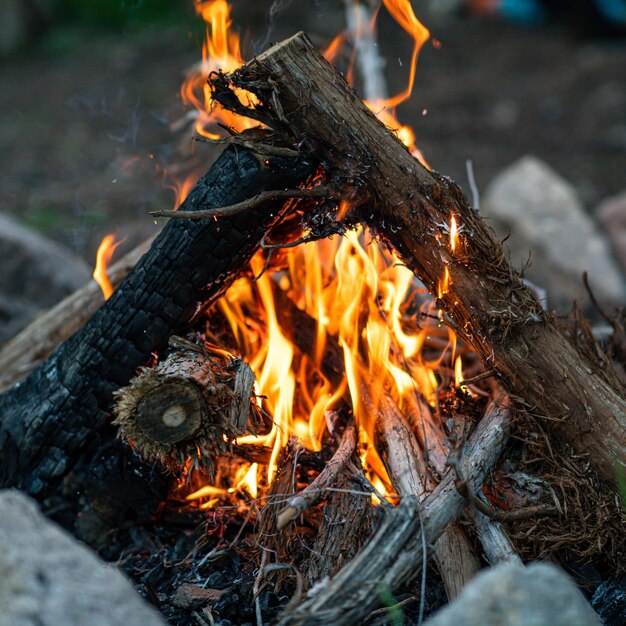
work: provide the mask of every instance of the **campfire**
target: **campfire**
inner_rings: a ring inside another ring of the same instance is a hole
[[[400,593],[422,619],[425,587],[410,587],[432,554],[448,599],[453,599],[481,567],[480,554],[489,564],[542,556],[595,558],[609,575],[621,572],[624,518],[613,477],[626,467],[626,400],[610,357],[619,357],[620,325],[614,319],[614,343],[601,350],[582,316],[558,327],[505,258],[502,247],[453,182],[432,171],[416,147],[413,132],[393,117],[394,107],[411,96],[418,53],[429,35],[405,0],[384,0],[383,5],[414,42],[407,89],[391,98],[369,73],[376,65],[359,46],[372,35],[376,15],[357,3],[361,22],[320,53],[303,32],[244,62],[225,0],[195,3],[208,26],[202,62],[189,74],[181,91],[198,140],[229,145],[196,185],[184,180],[175,211],[155,211],[154,216],[171,218],[155,241],[109,269],[112,239],[103,242],[95,275],[107,302],[91,315],[99,296],[93,285],[60,306],[47,320],[60,346],[50,354],[50,336],[30,343],[28,364],[19,363],[3,377],[5,387],[31,369],[29,377],[0,396],[0,482],[21,488],[54,510],[61,501],[73,501],[63,522],[114,559],[121,556],[147,595],[156,594],[172,621],[199,609],[231,615],[243,597],[246,607],[238,618],[289,624],[358,624]],[[180,570],[158,591],[148,579],[157,557],[123,544],[126,528],[148,524],[160,543],[186,548],[175,556]],[[350,44],[365,83],[365,103],[331,65]],[[81,307],[89,319],[78,331],[74,314]],[[552,541],[536,528],[540,524],[561,536]],[[576,534],[579,519],[588,526]]]

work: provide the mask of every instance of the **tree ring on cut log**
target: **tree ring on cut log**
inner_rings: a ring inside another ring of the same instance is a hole
[[[158,386],[149,390],[140,401],[137,407],[135,418],[138,429],[143,430],[146,436],[164,445],[176,444],[197,434],[205,417],[204,413],[201,389],[193,383],[182,380],[171,380],[164,382]]]
[[[183,465],[191,458],[195,464],[211,469],[212,457],[225,453],[232,440],[254,428],[259,409],[254,400],[254,375],[248,364],[224,351],[208,345],[198,346],[184,339],[172,337],[170,341],[171,353],[153,368],[142,368],[128,386],[115,392],[114,422],[119,428],[119,436],[128,440],[148,458],[154,459],[172,468]]]

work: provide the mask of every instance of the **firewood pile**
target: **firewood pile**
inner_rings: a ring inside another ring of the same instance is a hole
[[[616,318],[612,338],[601,347],[581,314],[555,323],[506,259],[500,243],[452,181],[424,167],[372,113],[301,32],[231,73],[212,73],[208,83],[213,99],[232,114],[257,121],[262,127],[238,134],[176,212],[156,212],[171,219],[146,253],[124,262],[115,276],[115,293],[92,315],[95,290],[79,292],[47,317],[51,335],[33,326],[3,351],[14,360],[5,367],[0,405],[0,486],[19,488],[42,502],[46,512],[124,568],[171,623],[229,623],[326,624],[391,623],[395,606],[420,619],[444,601],[456,597],[484,564],[550,558],[572,568],[585,559],[606,578],[623,574],[626,518],[615,478],[626,472],[626,400],[624,394],[624,330]],[[89,319],[77,329],[81,308]],[[14,355],[29,352],[27,364]]]

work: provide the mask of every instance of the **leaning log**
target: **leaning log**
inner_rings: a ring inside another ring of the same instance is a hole
[[[390,130],[375,118],[348,84],[321,55],[303,32],[273,47],[231,74],[214,74],[210,79],[214,99],[228,109],[264,122],[275,131],[307,146],[330,170],[330,180],[350,185],[351,205],[360,205],[360,213],[367,223],[397,250],[403,260],[434,295],[447,320],[477,353],[487,369],[495,369],[509,392],[536,414],[544,415],[593,464],[605,479],[613,483],[616,463],[626,470],[626,402],[621,385],[613,375],[579,353],[555,327],[538,302],[506,260],[502,247],[476,210],[472,209],[456,184],[421,165]],[[257,105],[243,106],[233,88],[247,89],[258,97]],[[451,238],[454,217],[458,228],[458,239]]]
[[[147,362],[152,352],[162,350],[171,334],[182,334],[205,304],[214,301],[247,263],[267,231],[285,212],[284,205],[264,203],[240,215],[202,222],[170,221],[133,271],[84,327],[63,344],[35,371],[0,397],[0,486],[14,486],[40,498],[51,492],[82,455],[93,453],[92,446],[111,437],[110,412],[113,391],[128,382],[137,368]],[[311,168],[305,160],[283,157],[260,157],[248,149],[233,147],[225,150],[208,172],[194,187],[181,207],[185,209],[204,209],[236,203],[263,191],[296,186],[310,175]]]

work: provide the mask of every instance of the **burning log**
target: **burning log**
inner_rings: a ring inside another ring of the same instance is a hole
[[[435,488],[435,483],[430,476],[423,459],[425,455],[433,455],[438,461],[437,471],[443,474],[446,457],[443,444],[435,440],[434,429],[429,426],[429,433],[433,430],[433,436],[424,435],[421,442],[424,447],[422,451],[413,433],[390,397],[383,393],[376,403],[371,396],[374,383],[362,374],[364,380],[360,387],[360,396],[370,415],[371,422],[376,425],[377,439],[384,452],[383,459],[394,488],[400,496],[417,496],[421,500]],[[465,585],[476,573],[480,566],[467,537],[460,526],[454,525],[446,530],[435,546],[435,559],[449,598],[455,598]],[[288,335],[304,354],[314,353],[315,339],[315,321],[295,305],[282,290],[275,288],[274,292],[278,314]],[[310,505],[307,501],[319,498],[320,488],[314,488],[323,477],[323,485],[332,481],[330,467],[336,457],[345,458],[340,453],[345,443],[345,433],[341,446],[327,467],[314,482],[300,494],[290,499],[288,506],[278,515],[278,527],[282,528]],[[342,350],[332,337],[327,336],[321,364],[324,375],[336,382],[342,378]],[[420,420],[432,420],[429,408],[422,402],[416,411]],[[422,433],[424,425],[416,425],[417,432]]]
[[[216,299],[246,264],[266,232],[285,213],[285,207],[262,204],[244,214],[203,222],[173,221],[167,224],[148,252],[114,294],[84,327],[63,344],[32,374],[0,397],[0,485],[18,487],[39,498],[48,494],[91,447],[111,437],[109,410],[114,390],[127,383],[137,368],[147,362],[152,352],[162,349],[171,335],[185,331],[203,305]],[[236,203],[261,191],[296,186],[311,173],[311,166],[303,160],[283,157],[259,157],[249,150],[239,147],[227,149],[193,189],[183,204],[182,209],[202,209]]]
[[[169,343],[171,350],[166,359],[153,368],[143,368],[128,386],[114,392],[116,399],[114,412],[120,436],[129,439],[141,449],[146,458],[158,460],[165,465],[182,466],[192,458],[196,466],[210,466],[212,457],[226,452],[234,439],[254,427],[256,406],[253,400],[254,373],[245,362],[209,345],[200,346],[178,337],[171,337]]]
[[[466,505],[466,500],[456,489],[454,472],[450,469],[433,492],[420,504],[417,497],[405,496],[398,508],[388,511],[380,527],[356,557],[348,564],[326,585],[293,610],[285,611],[278,622],[280,626],[349,625],[358,623],[381,603],[380,592],[388,589],[393,593],[400,585],[416,577],[422,569],[428,557],[428,552],[447,527],[458,519]],[[507,441],[512,417],[509,398],[499,395],[488,407],[484,416],[464,448],[461,464],[471,492],[478,491],[490,470],[502,452]]]
[[[329,169],[331,181],[348,181],[352,189],[343,191],[367,222],[387,240],[436,298],[448,321],[468,342],[489,370],[496,369],[503,385],[532,411],[546,416],[571,445],[585,455],[606,481],[613,484],[616,464],[626,469],[626,401],[617,378],[580,354],[555,327],[517,273],[509,265],[493,234],[453,182],[425,168],[408,152],[397,137],[380,123],[302,32],[273,47],[231,74],[214,74],[210,79],[213,98],[229,110],[259,120],[295,143],[302,141]],[[244,106],[233,90],[240,87],[256,94],[259,104]]]

